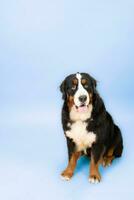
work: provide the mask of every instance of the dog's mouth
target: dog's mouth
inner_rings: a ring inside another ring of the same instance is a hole
[[[88,106],[84,104],[83,104],[79,106],[74,105],[76,106],[75,107],[77,111],[77,112],[84,113],[82,112],[87,112],[88,108]]]

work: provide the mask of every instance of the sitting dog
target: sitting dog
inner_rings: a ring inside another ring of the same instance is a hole
[[[122,156],[123,146],[123,142],[121,133],[119,128],[113,121],[112,117],[107,111],[105,107],[104,103],[101,97],[100,97],[96,88],[96,80],[87,73],[75,73],[77,74],[72,74],[65,78],[60,87],[60,88],[64,102],[62,110],[62,123],[67,142],[68,152],[68,165],[66,169],[62,172],[61,176],[66,180],[70,180],[74,173],[76,167],[77,161],[82,155],[87,155],[91,159],[90,166],[90,170],[89,181],[92,183],[96,183],[100,182],[101,178],[99,171],[99,165],[107,166],[110,165],[114,158]]]

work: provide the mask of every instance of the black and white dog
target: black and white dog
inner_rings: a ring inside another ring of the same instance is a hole
[[[96,88],[96,80],[88,74],[84,73],[79,73],[75,74],[72,74],[65,78],[60,87],[63,97],[64,102],[62,110],[62,123],[67,142],[69,160],[67,168],[61,174],[63,179],[69,180],[73,175],[77,162],[78,158],[82,155],[86,155],[91,158],[90,169],[89,181],[92,183],[96,183],[100,181],[101,177],[99,171],[99,164],[102,164],[104,166],[110,165],[113,159],[122,155],[123,145],[122,136],[120,130],[117,125],[115,125],[111,116],[106,110],[103,100],[100,97]]]

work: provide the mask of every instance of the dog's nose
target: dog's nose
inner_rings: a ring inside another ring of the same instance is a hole
[[[86,95],[82,95],[79,97],[79,101],[83,103],[87,100],[87,96]]]

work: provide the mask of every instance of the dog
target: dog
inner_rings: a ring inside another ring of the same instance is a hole
[[[107,111],[105,107],[104,103],[98,92],[96,88],[97,84],[96,80],[90,75],[86,73],[78,73],[67,76],[60,86],[60,90],[62,93],[62,97],[64,101],[62,111],[62,124],[65,136],[67,141],[68,153],[68,165],[66,169],[61,174],[62,178],[66,180],[70,180],[74,173],[77,164],[77,160],[84,155],[88,156],[91,159],[90,164],[89,182],[93,183],[97,183],[101,181],[101,176],[99,170],[99,166],[101,163],[104,167],[110,165],[115,158],[121,157],[123,149],[123,140],[121,132],[118,126],[114,122],[111,116]]]

